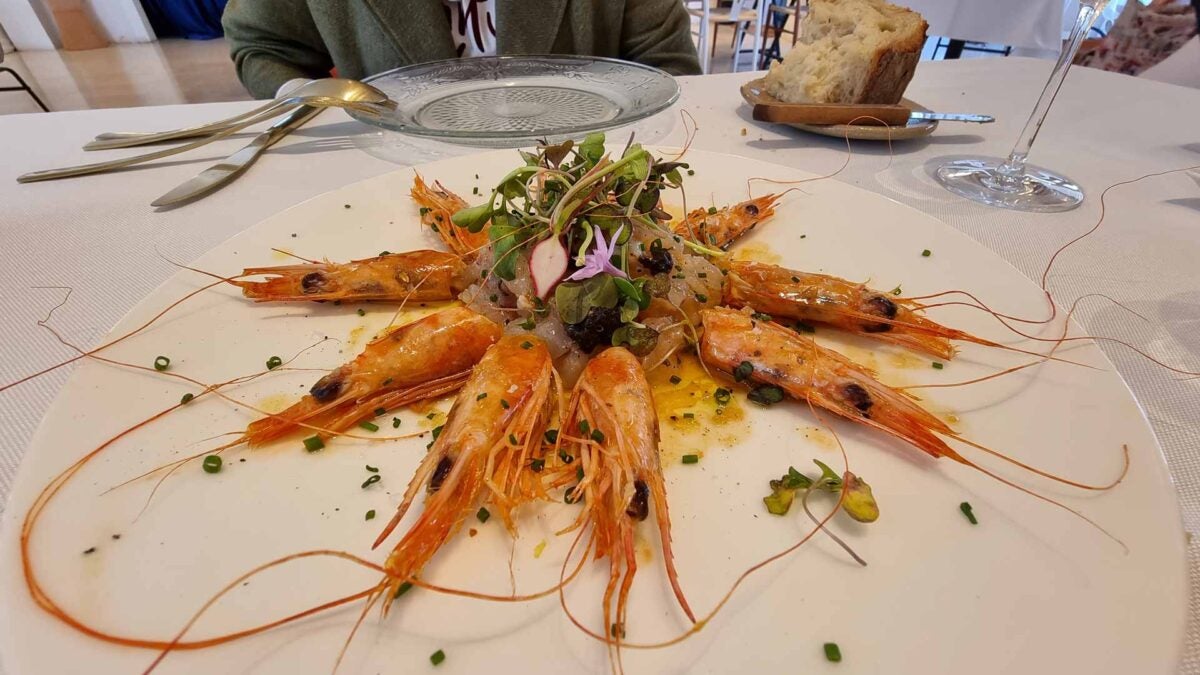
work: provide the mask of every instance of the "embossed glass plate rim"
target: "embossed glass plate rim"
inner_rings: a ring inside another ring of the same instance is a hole
[[[510,140],[568,136],[619,127],[647,118],[668,108],[679,99],[681,92],[678,81],[670,74],[658,68],[634,62],[607,57],[541,54],[535,55],[473,57],[471,61],[504,64],[514,64],[525,62],[531,65],[547,61],[563,63],[607,63],[617,65],[658,77],[664,82],[670,84],[672,92],[669,96],[632,114],[623,114],[613,119],[603,121],[538,131],[509,131],[505,132],[440,130],[432,129],[421,125],[393,122],[377,116],[361,113],[351,110],[347,111],[354,119],[375,126],[410,135],[444,139],[485,140]],[[432,71],[439,67],[462,63],[469,59],[455,58],[409,65],[376,74],[363,79],[368,84],[384,78],[416,72]]]

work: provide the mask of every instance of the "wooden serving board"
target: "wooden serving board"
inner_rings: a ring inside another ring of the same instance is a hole
[[[937,122],[930,120],[909,120],[910,115],[913,110],[927,110],[922,106],[905,98],[897,105],[851,104],[793,104],[780,101],[766,92],[764,78],[759,78],[741,85],[741,93],[744,99],[753,106],[753,120],[787,124],[803,130],[824,135],[869,140],[899,140],[928,136],[937,126]]]

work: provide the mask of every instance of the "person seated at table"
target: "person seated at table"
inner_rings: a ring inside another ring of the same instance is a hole
[[[335,67],[338,76],[357,79],[405,65],[452,58],[493,55],[570,54],[619,58],[657,67],[676,75],[700,74],[697,52],[691,38],[689,16],[680,0],[303,0],[229,0],[222,21],[238,74],[245,87],[257,98],[273,97],[283,84],[295,79],[328,77]]]

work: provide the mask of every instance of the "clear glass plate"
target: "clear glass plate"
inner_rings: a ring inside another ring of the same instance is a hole
[[[656,68],[614,59],[568,56],[529,56],[525,57],[486,57],[448,60],[407,66],[373,76],[363,80],[386,92],[397,104],[396,110],[376,115],[349,111],[357,120],[398,132],[473,145],[500,146],[524,146],[538,139],[555,140],[618,127],[646,118],[672,105],[681,93],[674,77]]]

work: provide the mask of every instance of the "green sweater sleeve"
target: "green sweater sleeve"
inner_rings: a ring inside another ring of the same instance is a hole
[[[660,68],[674,75],[697,75],[701,73],[696,48],[692,40],[690,18],[681,0],[627,0],[622,21],[621,58]]]
[[[239,78],[250,93],[258,98],[273,98],[282,83],[297,77],[314,78],[328,77],[333,63],[305,2],[293,0],[229,0],[224,12],[222,22]]]

